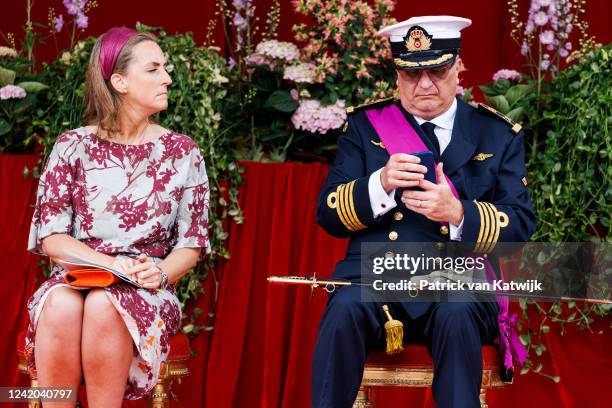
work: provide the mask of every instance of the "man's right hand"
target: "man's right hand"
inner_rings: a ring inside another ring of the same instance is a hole
[[[386,193],[388,194],[395,189],[400,188],[413,187],[418,185],[420,180],[424,179],[424,176],[427,171],[427,167],[419,164],[420,160],[418,157],[403,153],[397,153],[392,155],[381,172],[380,177],[382,186]]]

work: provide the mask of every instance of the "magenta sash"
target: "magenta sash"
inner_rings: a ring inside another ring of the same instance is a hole
[[[418,134],[408,122],[396,104],[392,104],[380,109],[369,109],[365,113],[389,154],[402,153],[410,154],[428,149]],[[509,301],[507,296],[495,296],[499,307],[498,321],[499,335],[497,343],[503,356],[505,369],[513,373],[513,356],[522,367],[527,356],[527,352],[520,341],[515,328],[517,313],[510,315],[508,309]],[[489,261],[485,259],[486,278],[490,281],[495,280],[495,273]],[[457,191],[448,176],[444,175],[454,196],[459,199]],[[440,224],[447,225],[447,221]],[[502,280],[504,279],[502,270]]]

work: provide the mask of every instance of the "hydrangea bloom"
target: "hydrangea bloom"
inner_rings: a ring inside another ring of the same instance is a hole
[[[18,86],[12,85],[6,85],[0,89],[0,100],[16,99],[20,99],[26,97],[26,91],[22,88]]]
[[[463,96],[465,93],[465,88],[463,86],[459,85],[457,85],[456,88],[456,95],[461,96]]]
[[[325,134],[330,130],[340,128],[346,120],[345,103],[343,100],[339,100],[334,104],[322,106],[318,100],[310,99],[301,101],[298,108],[294,113],[291,120],[296,129],[304,130],[309,132]]]
[[[314,64],[310,63],[302,63],[300,64],[287,66],[284,71],[283,79],[289,80],[298,83],[313,83],[315,75],[315,68]]]
[[[505,79],[513,81],[520,81],[521,77],[521,75],[518,71],[514,70],[504,69],[502,69],[498,71],[493,75],[493,81],[496,81],[500,79]]]
[[[289,62],[299,59],[299,51],[298,47],[294,44],[289,42],[283,42],[275,40],[267,40],[269,41],[264,41],[258,44],[256,48],[256,53],[269,57],[273,59],[277,59]]]
[[[0,58],[8,57],[12,58],[16,58],[17,56],[18,55],[16,50],[12,48],[3,46],[0,46]]]

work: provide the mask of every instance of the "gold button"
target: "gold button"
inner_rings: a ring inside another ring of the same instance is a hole
[[[449,228],[445,225],[444,225],[440,227],[440,233],[444,235],[448,235],[449,233]]]
[[[398,238],[398,233],[395,231],[391,231],[389,234],[389,239],[393,241],[397,240]]]
[[[436,247],[441,250],[445,248],[446,246],[446,244],[442,242],[438,242],[437,244],[436,242]]]
[[[393,258],[395,254],[393,252],[389,251],[385,253],[385,258]]]
[[[403,219],[403,213],[399,211],[395,212],[393,216],[396,221],[399,221]]]

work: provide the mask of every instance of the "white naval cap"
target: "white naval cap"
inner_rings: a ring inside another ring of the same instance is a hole
[[[411,18],[407,20],[381,29],[377,34],[389,39],[396,69],[414,69],[431,68],[446,65],[454,60],[460,49],[461,30],[472,24],[470,19],[452,16],[422,16]]]

